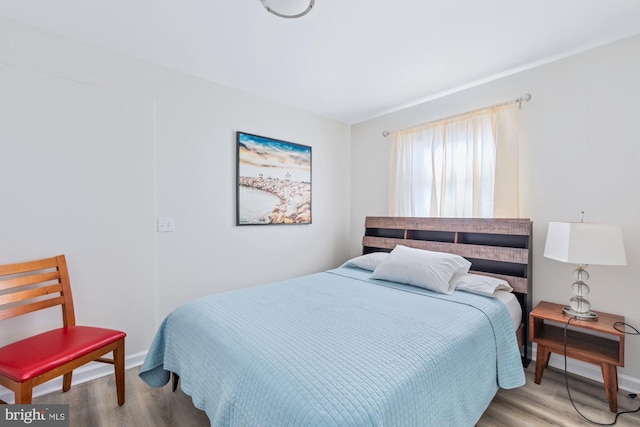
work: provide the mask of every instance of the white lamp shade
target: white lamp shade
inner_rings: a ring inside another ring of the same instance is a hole
[[[548,230],[544,253],[545,257],[559,261],[579,265],[626,265],[627,263],[622,236],[621,227],[615,224],[585,223],[574,223],[550,222]]]

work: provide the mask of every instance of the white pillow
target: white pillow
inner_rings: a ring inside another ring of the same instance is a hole
[[[367,254],[348,260],[339,267],[354,267],[359,268],[370,271],[374,271],[376,268],[389,254],[385,252],[375,252]]]
[[[458,255],[411,248],[401,245],[397,245],[372,273],[371,278],[387,280],[412,285],[445,294],[452,294],[456,288],[448,283],[455,273],[467,273],[471,265],[469,261]]]
[[[500,290],[511,292],[513,289],[505,280],[489,276],[474,274],[455,274],[449,283],[456,288],[454,289],[491,297],[495,297],[494,292]]]

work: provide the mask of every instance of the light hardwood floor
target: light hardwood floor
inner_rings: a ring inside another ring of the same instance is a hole
[[[67,393],[58,392],[35,398],[33,404],[65,403],[70,405],[70,427],[157,427],[166,426],[189,427],[209,426],[209,420],[205,414],[194,407],[189,396],[179,390],[173,394],[169,385],[159,389],[150,388],[138,378],[138,368],[127,370],[126,381],[126,403],[121,408],[117,406],[113,375],[75,386]],[[545,370],[541,385],[536,385],[533,380],[534,366],[533,362],[526,371],[527,385],[513,390],[500,390],[476,426],[480,427],[565,426],[569,427],[591,425],[576,413],[568,399],[562,373],[552,368]],[[608,411],[608,405],[602,384],[578,378],[571,377],[570,382],[573,398],[581,411],[596,422],[611,423],[615,416]],[[636,409],[640,405],[640,398],[631,399],[622,391],[618,395],[620,410]],[[640,426],[640,413],[621,415],[616,425],[621,427]]]

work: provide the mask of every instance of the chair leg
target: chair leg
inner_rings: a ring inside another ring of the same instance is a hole
[[[62,387],[63,392],[66,392],[70,390],[72,381],[72,377],[73,371],[71,371],[63,375],[63,389]]]
[[[118,343],[118,347],[113,351],[114,365],[116,386],[117,390],[117,395],[118,405],[121,406],[125,403],[125,357],[124,359],[125,351],[125,343],[123,337]]]
[[[30,382],[20,383],[14,394],[15,396],[15,404],[32,404],[32,395],[33,387]]]

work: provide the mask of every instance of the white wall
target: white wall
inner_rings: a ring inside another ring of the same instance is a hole
[[[68,259],[77,317],[82,321],[124,330],[131,336],[131,349],[142,349],[139,342],[153,327],[153,317],[138,314],[152,312],[153,302],[147,295],[153,295],[153,156],[153,105],[150,100],[126,93],[83,84],[34,71],[2,65],[0,69],[2,92],[0,99],[1,158],[0,259],[9,263],[66,253]],[[4,343],[24,335],[23,319],[14,319],[15,328],[3,328],[0,338]],[[28,322],[34,330],[44,329],[44,325],[34,313]],[[61,320],[60,309],[50,309],[49,317]]]
[[[163,317],[179,303],[200,295],[292,277],[337,266],[346,258],[348,244],[349,130],[347,126],[296,110],[284,108],[251,96],[209,85],[194,79],[157,96],[156,120],[157,140],[157,215],[176,216],[176,232],[157,234],[157,257],[158,317]],[[312,146],[312,224],[287,226],[235,226],[236,141],[235,130],[273,137]]]
[[[363,218],[367,215],[385,215],[387,211],[387,173],[389,154],[389,141],[380,135],[383,130],[401,129],[457,113],[515,98],[527,92],[532,94],[533,100],[523,106],[523,138],[521,147],[520,180],[521,216],[530,218],[534,221],[533,262],[533,292],[534,304],[541,300],[566,303],[572,295],[570,290],[572,266],[547,259],[542,256],[548,221],[578,221],[581,209],[585,211],[585,221],[618,223],[622,225],[628,261],[627,267],[590,266],[591,301],[594,309],[624,315],[629,323],[640,329],[640,282],[640,198],[636,187],[640,181],[640,135],[637,124],[640,109],[637,102],[640,91],[640,36],[564,59],[359,124],[352,127],[351,254],[358,254]],[[626,367],[619,371],[640,386],[640,337],[627,337]]]
[[[195,297],[234,288],[250,286],[335,267],[346,259],[348,243],[350,129],[347,125],[80,43],[0,18],[0,261],[7,263],[66,253],[70,269],[78,322],[122,329],[128,333],[127,356],[146,351],[159,322],[171,309]],[[236,144],[234,133],[239,130],[312,146],[312,225],[235,227]],[[3,328],[0,340],[5,343],[33,331],[44,329],[46,323],[32,316],[16,328]],[[155,216],[175,217],[175,233],[155,233]]]

